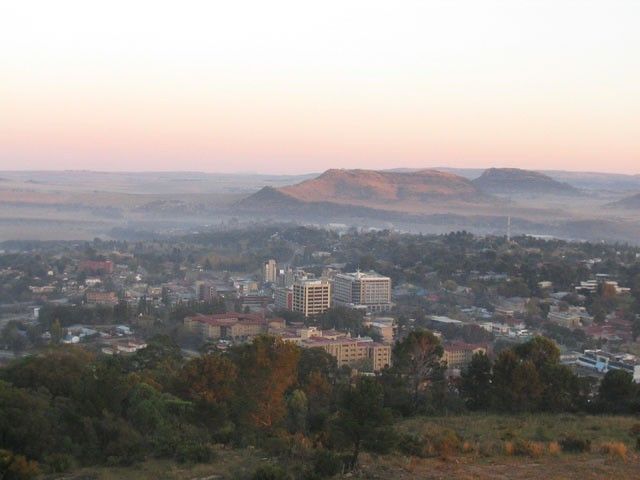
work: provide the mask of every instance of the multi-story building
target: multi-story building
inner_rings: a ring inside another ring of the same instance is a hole
[[[274,290],[274,304],[277,309],[284,310],[293,310],[293,288],[279,287]]]
[[[330,308],[331,304],[331,285],[329,281],[322,279],[316,280],[300,280],[295,282],[293,287],[292,310],[302,313],[305,317],[320,314]]]
[[[263,283],[270,283],[275,284],[277,279],[278,271],[277,267],[277,263],[274,259],[270,259],[264,263],[263,268]]]
[[[582,367],[596,371],[604,374],[611,370],[621,370],[625,371],[631,375],[635,383],[640,383],[640,361],[634,355],[626,354],[615,354],[599,350],[585,350],[583,354],[578,357],[576,364]]]
[[[330,339],[314,336],[305,341],[300,345],[304,348],[321,348],[335,358],[339,367],[346,365],[352,366],[364,360],[370,360],[373,371],[379,371],[391,365],[391,346],[373,341],[369,338],[365,339],[344,337],[342,338]]]
[[[191,316],[184,319],[184,325],[190,330],[196,332],[201,333],[204,338],[214,340],[220,339],[241,340],[248,340],[256,336],[268,333],[274,330],[280,330],[284,328],[285,324],[284,320],[279,318],[269,319],[265,319],[262,315],[256,314],[234,313],[228,313],[224,314],[204,315]]]
[[[99,274],[109,274],[113,273],[113,262],[109,260],[102,261],[84,260],[79,264],[79,271],[88,273]]]
[[[215,285],[209,282],[201,281],[197,281],[195,284],[196,293],[198,300],[208,302],[212,301],[217,295],[217,291]]]
[[[119,302],[118,295],[114,292],[109,292],[87,291],[86,294],[86,300],[87,304],[102,305],[117,305]]]
[[[333,294],[335,303],[348,306],[355,308],[362,308],[372,312],[379,311],[386,311],[390,309],[392,305],[391,300],[391,278],[372,272],[362,272],[358,271],[353,273],[340,273],[336,275],[333,280],[334,292]]]
[[[466,342],[453,342],[444,344],[444,351],[442,359],[447,365],[447,369],[461,369],[470,363],[474,354],[482,352],[486,354],[488,350],[484,346],[465,343]]]

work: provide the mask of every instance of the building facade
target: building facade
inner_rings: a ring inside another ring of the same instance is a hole
[[[270,283],[275,284],[277,279],[278,271],[277,264],[274,259],[270,259],[264,263],[263,268],[263,283]]]
[[[331,284],[326,280],[318,279],[320,280],[300,280],[295,282],[293,286],[292,310],[302,313],[306,317],[322,313],[331,307]]]
[[[372,272],[358,272],[351,273],[340,273],[335,276],[333,281],[334,289],[334,299],[336,303],[357,308],[364,308],[368,311],[373,312],[386,311],[390,309],[392,305],[391,300],[391,278]]]

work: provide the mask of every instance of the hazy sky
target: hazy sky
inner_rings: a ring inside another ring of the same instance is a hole
[[[1,0],[0,5],[0,169],[178,170],[288,172],[320,171],[325,167],[381,168],[447,166],[508,166],[640,173],[640,0],[465,1],[235,0],[181,1]]]

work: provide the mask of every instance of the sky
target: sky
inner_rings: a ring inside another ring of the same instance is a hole
[[[461,167],[509,167],[640,173],[640,0],[504,0],[382,1],[370,0],[166,1],[128,0],[4,0],[0,2],[0,170],[69,169],[112,171],[166,170],[223,172],[300,173],[332,168]]]

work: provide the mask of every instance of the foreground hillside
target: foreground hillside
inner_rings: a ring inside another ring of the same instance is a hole
[[[397,480],[458,478],[469,479],[598,479],[606,478],[627,479],[636,478],[640,463],[638,453],[634,452],[635,436],[640,420],[632,417],[557,415],[503,416],[495,415],[467,415],[450,417],[416,418],[402,424],[402,431],[425,439],[416,446],[426,447],[434,439],[440,439],[440,451],[410,454],[402,453],[375,456],[363,454],[359,471],[348,474],[348,478],[377,479],[393,478]],[[180,464],[168,461],[151,460],[129,468],[91,468],[79,470],[61,477],[71,480],[90,479],[100,480],[131,479],[252,479],[255,471],[262,467],[277,464],[292,473],[298,471],[300,464],[310,462],[300,456],[300,449],[284,460],[276,460],[272,453],[251,447],[232,449],[216,448],[215,459],[206,464]],[[568,453],[557,449],[556,441],[569,437],[591,440],[589,451]],[[515,446],[529,442],[528,450],[518,450]],[[444,449],[442,439],[450,438],[450,444]],[[338,473],[334,478],[347,478]]]

